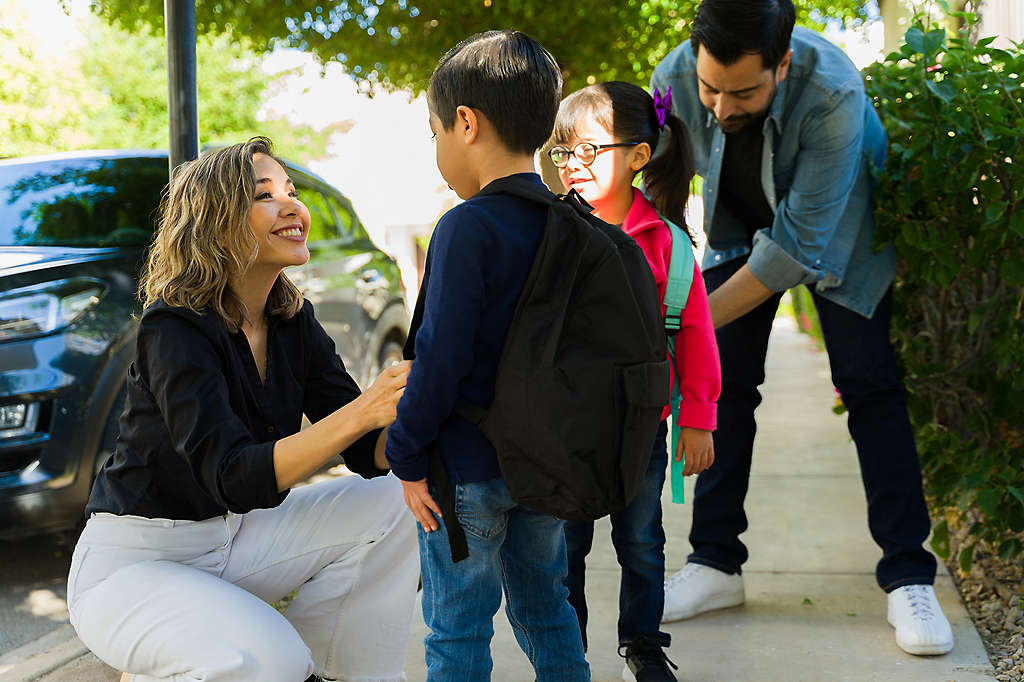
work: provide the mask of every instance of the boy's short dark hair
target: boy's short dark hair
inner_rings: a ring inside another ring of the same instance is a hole
[[[554,57],[541,45],[524,33],[510,30],[495,30],[474,35],[461,42],[442,57],[430,80],[427,93],[429,107],[448,131],[454,126],[457,106],[466,106],[481,112],[495,128],[500,138],[510,151],[532,154],[547,141],[551,133],[561,97],[562,76]]]
[[[764,68],[774,70],[788,52],[795,19],[795,9],[791,0],[704,0],[698,8],[693,22],[690,40],[695,56],[700,48],[706,49],[715,60],[728,67],[747,54],[761,54]]]

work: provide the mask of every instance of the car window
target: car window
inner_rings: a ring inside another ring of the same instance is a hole
[[[328,193],[327,198],[329,203],[334,212],[338,224],[342,232],[346,235],[350,233],[354,218],[353,213],[334,196]]]
[[[350,241],[359,241],[369,239],[364,229],[350,208],[345,205],[335,196],[328,194],[327,198],[336,216],[342,231]]]
[[[314,242],[339,239],[339,233],[324,195],[318,189],[299,178],[292,178],[298,193],[299,199],[306,205],[310,214],[310,228],[308,240]]]
[[[0,166],[0,246],[60,246],[81,247],[146,246],[152,237],[161,193],[168,181],[168,166],[165,158],[87,159],[62,159]]]

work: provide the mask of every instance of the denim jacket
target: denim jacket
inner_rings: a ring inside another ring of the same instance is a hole
[[[663,92],[672,86],[672,110],[686,125],[692,136],[698,174],[703,177],[704,229],[709,239],[701,269],[707,270],[749,254],[748,264],[756,276],[771,290],[782,291],[801,284],[813,285],[822,297],[869,318],[894,279],[894,254],[891,246],[872,253],[873,214],[872,181],[869,161],[880,168],[885,160],[886,144],[885,132],[865,92],[861,74],[841,50],[813,31],[798,27],[792,33],[793,56],[787,77],[778,89],[764,122],[761,185],[774,214],[773,223],[755,233],[751,247],[744,227],[726,210],[715,210],[726,137],[699,99],[696,59],[688,40],[675,49],[657,66],[650,86]]]

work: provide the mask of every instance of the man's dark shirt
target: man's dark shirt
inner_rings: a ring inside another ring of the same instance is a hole
[[[748,246],[752,241],[754,233],[773,224],[774,215],[765,195],[761,181],[761,171],[764,137],[762,131],[765,119],[762,115],[735,133],[725,133],[725,145],[719,185],[721,194],[718,210],[725,208],[746,227]]]
[[[289,491],[278,492],[273,461],[274,441],[299,432],[303,413],[314,423],[351,401],[361,393],[335,352],[334,344],[315,318],[308,300],[291,320],[268,315],[266,383],[261,381],[246,335],[241,331],[231,334],[217,313],[199,314],[158,301],[146,309],[139,325],[136,357],[128,372],[126,401],[115,451],[98,475],[85,514],[96,512],[182,520],[202,520],[232,512],[239,513],[280,505]],[[380,430],[370,431],[344,452],[347,467],[367,477],[387,473],[373,467],[373,450]]]

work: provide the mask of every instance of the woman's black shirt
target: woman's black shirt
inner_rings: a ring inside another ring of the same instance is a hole
[[[116,449],[98,474],[86,511],[183,520],[203,520],[231,512],[244,513],[254,509],[276,507],[288,493],[278,492],[273,462],[274,441],[299,431],[303,413],[314,423],[357,397],[360,391],[335,352],[334,343],[315,318],[308,300],[292,319],[268,316],[266,383],[261,381],[245,333],[231,334],[216,312],[199,314],[158,301],[145,310],[138,329],[136,357],[128,372],[126,399]],[[373,466],[373,451],[380,429],[361,437],[343,453],[348,467],[366,478],[387,473]]]

